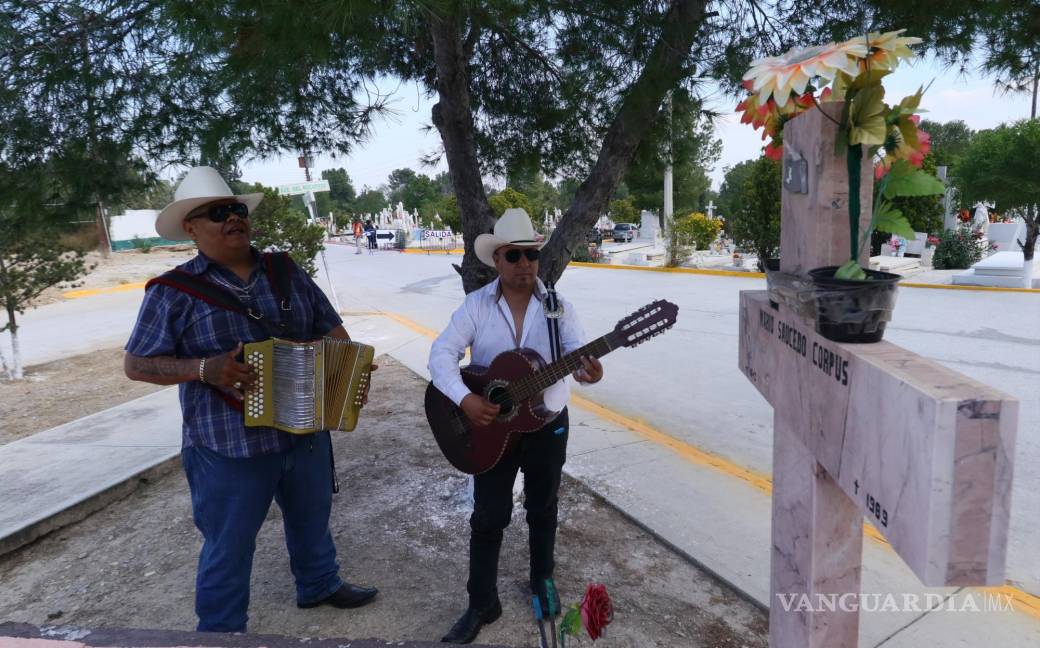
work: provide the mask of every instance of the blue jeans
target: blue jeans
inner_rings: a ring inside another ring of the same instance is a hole
[[[291,570],[295,578],[297,601],[304,604],[324,599],[342,587],[334,543],[328,525],[331,507],[330,434],[326,431],[294,438],[294,447],[287,452],[248,458],[228,458],[204,447],[187,447],[182,450],[182,461],[191,492],[194,520],[204,539],[197,570],[195,603],[199,631],[242,632],[246,631],[250,578],[256,537],[274,498],[282,510],[285,535]]]

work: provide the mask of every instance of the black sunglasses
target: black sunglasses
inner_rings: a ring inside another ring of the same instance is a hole
[[[522,253],[530,262],[538,261],[540,256],[540,250],[528,248],[523,250],[514,248],[505,252],[503,255],[506,261],[510,263],[517,263],[520,259]]]
[[[190,216],[187,220],[190,220],[204,216],[208,217],[212,222],[219,223],[225,222],[232,214],[242,219],[247,219],[249,215],[248,207],[242,203],[237,202],[235,203],[229,203],[210,205],[207,211]]]

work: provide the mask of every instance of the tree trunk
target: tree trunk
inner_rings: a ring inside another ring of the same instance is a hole
[[[23,375],[21,363],[20,348],[17,334],[18,326],[16,322],[16,314],[13,308],[7,307],[8,323],[8,328],[10,336],[12,350],[13,364],[13,379],[18,380],[22,379]]]
[[[461,219],[465,251],[461,267],[455,266],[462,278],[464,291],[468,293],[485,285],[496,277],[495,271],[481,262],[474,254],[474,241],[478,235],[491,232],[494,224],[494,214],[484,190],[474,136],[475,130],[469,92],[468,60],[465,54],[461,32],[462,18],[456,15],[439,16],[428,13],[429,29],[433,41],[437,74],[436,85],[440,100],[432,107],[432,120],[441,135]]]
[[[11,368],[8,364],[4,353],[2,347],[0,347],[0,370],[1,368],[5,377],[9,380],[13,380],[13,372]]]
[[[1040,230],[1040,211],[1038,211],[1038,206],[1034,204],[1027,207],[1026,215],[1024,219],[1026,226],[1026,234],[1024,243],[1019,241],[1023,248],[1023,257],[1024,261],[1023,276],[1023,287],[1028,288],[1032,288],[1033,263],[1035,248]]]
[[[1036,119],[1037,115],[1037,105],[1038,87],[1040,87],[1040,63],[1038,63],[1037,69],[1034,75],[1032,94],[1031,115],[1031,119]]]
[[[587,179],[579,186],[572,203],[555,230],[541,257],[540,276],[545,281],[556,281],[569,263],[574,246],[584,239],[585,233],[605,211],[639,145],[651,130],[666,95],[685,75],[684,68],[690,49],[705,17],[705,0],[673,0],[664,22],[664,28],[639,77],[627,91],[616,116],[607,133],[597,159]]]
[[[96,204],[96,223],[98,234],[100,252],[104,258],[109,258],[112,249],[109,231],[105,217],[103,204],[99,199]]]

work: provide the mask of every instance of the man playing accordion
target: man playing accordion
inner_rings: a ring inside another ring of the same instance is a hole
[[[275,337],[303,341],[328,337],[350,339],[339,316],[317,285],[284,254],[260,254],[251,244],[250,215],[263,197],[262,193],[235,196],[218,173],[210,167],[193,167],[177,188],[174,201],[157,216],[156,229],[164,239],[196,241],[198,256],[150,283],[125,352],[125,372],[129,378],[162,385],[178,384],[183,418],[182,461],[191,492],[194,520],[204,539],[198,565],[195,605],[199,631],[242,632],[246,630],[250,577],[256,536],[273,500],[280,506],[299,608],[328,604],[340,608],[358,607],[372,601],[378,590],[341,581],[329,524],[333,478],[329,430],[299,436],[266,427],[245,427],[241,401],[256,377],[254,369],[238,360],[243,344]]]

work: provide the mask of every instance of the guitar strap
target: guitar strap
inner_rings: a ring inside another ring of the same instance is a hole
[[[562,347],[559,328],[559,319],[564,315],[564,309],[559,303],[553,282],[549,282],[545,284],[546,288],[546,303],[544,308],[549,334],[549,339],[552,359],[553,363],[562,357]]]

